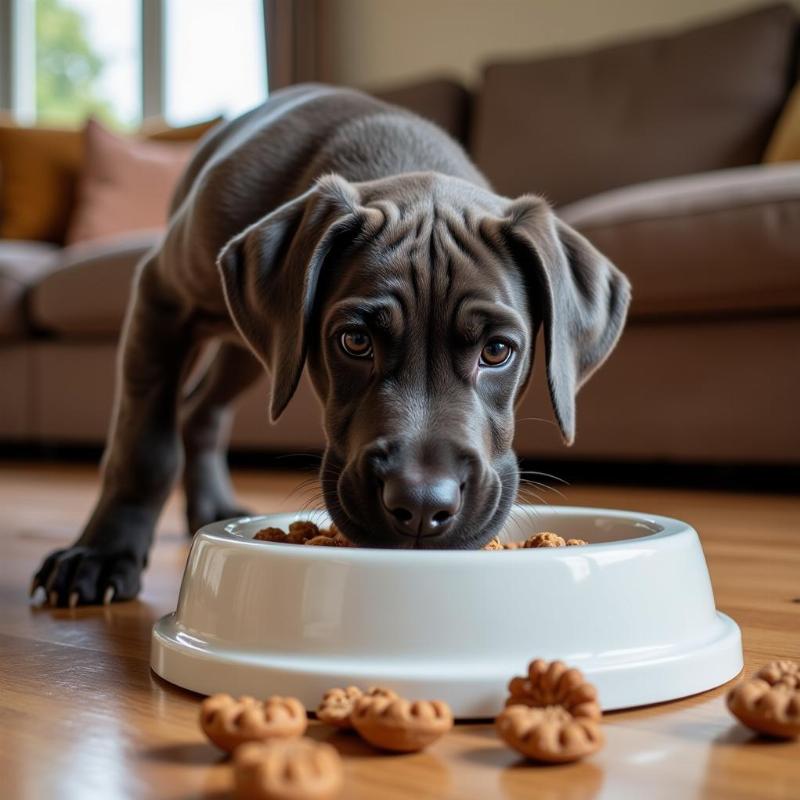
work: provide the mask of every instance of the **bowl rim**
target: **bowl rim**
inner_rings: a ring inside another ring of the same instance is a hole
[[[540,557],[560,558],[581,556],[588,551],[595,552],[610,549],[638,549],[644,544],[660,543],[680,537],[697,535],[695,529],[689,523],[670,517],[621,509],[559,505],[515,504],[514,509],[588,517],[608,517],[624,519],[649,527],[651,531],[642,535],[604,542],[590,543],[579,548],[532,548],[521,550],[497,551],[445,549],[391,549],[364,547],[289,547],[280,542],[258,541],[235,533],[236,527],[288,517],[303,518],[301,514],[311,514],[324,509],[313,509],[305,511],[288,511],[239,517],[214,522],[200,528],[195,536],[236,543],[286,558],[317,559],[326,557],[356,561],[369,559],[374,563],[389,562],[393,564],[418,564],[424,562],[450,560],[462,561],[485,557],[496,559]]]

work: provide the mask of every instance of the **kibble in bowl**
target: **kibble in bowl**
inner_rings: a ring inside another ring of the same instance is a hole
[[[256,532],[253,537],[254,540],[276,543],[339,547],[356,547],[332,524],[327,528],[320,528],[311,521],[302,520],[290,523],[288,531],[275,527],[267,527]],[[541,532],[532,535],[520,542],[502,542],[498,537],[494,537],[481,549],[489,551],[511,550],[541,548],[549,548],[585,545],[589,543],[583,539],[573,538],[565,539],[560,535],[550,532]]]
[[[319,528],[315,523],[305,520],[301,520],[290,523],[288,531],[272,526],[261,529],[253,535],[253,540],[284,544],[294,544],[316,546],[355,547],[332,523],[328,528]]]

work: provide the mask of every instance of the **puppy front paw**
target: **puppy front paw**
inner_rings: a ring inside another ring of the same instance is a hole
[[[133,599],[141,589],[141,576],[145,563],[145,558],[130,551],[108,551],[89,546],[74,545],[54,552],[47,557],[33,579],[30,595],[43,591],[45,599],[52,607],[74,607],[78,605],[105,604],[116,601]]]

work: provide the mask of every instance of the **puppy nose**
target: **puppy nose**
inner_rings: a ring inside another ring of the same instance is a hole
[[[447,529],[460,508],[461,502],[461,487],[457,481],[448,477],[440,477],[413,479],[401,476],[395,476],[385,479],[381,492],[382,500],[385,509],[410,535],[421,536],[429,536],[442,533]]]

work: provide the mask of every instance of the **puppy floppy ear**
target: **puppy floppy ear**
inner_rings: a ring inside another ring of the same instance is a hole
[[[357,188],[335,174],[321,178],[311,190],[270,213],[233,238],[222,250],[217,261],[227,305],[234,324],[251,349],[272,374],[271,421],[277,420],[296,390],[305,363],[309,337],[309,327],[321,273],[354,239],[379,212],[360,205]]]
[[[623,329],[630,300],[630,285],[626,277],[584,237],[556,217],[545,200],[537,196],[525,195],[510,203],[502,229],[505,240],[527,283],[530,311],[536,326],[543,325],[547,374],[552,405],[565,442],[571,446],[575,436],[575,397],[578,390],[612,351]]]

